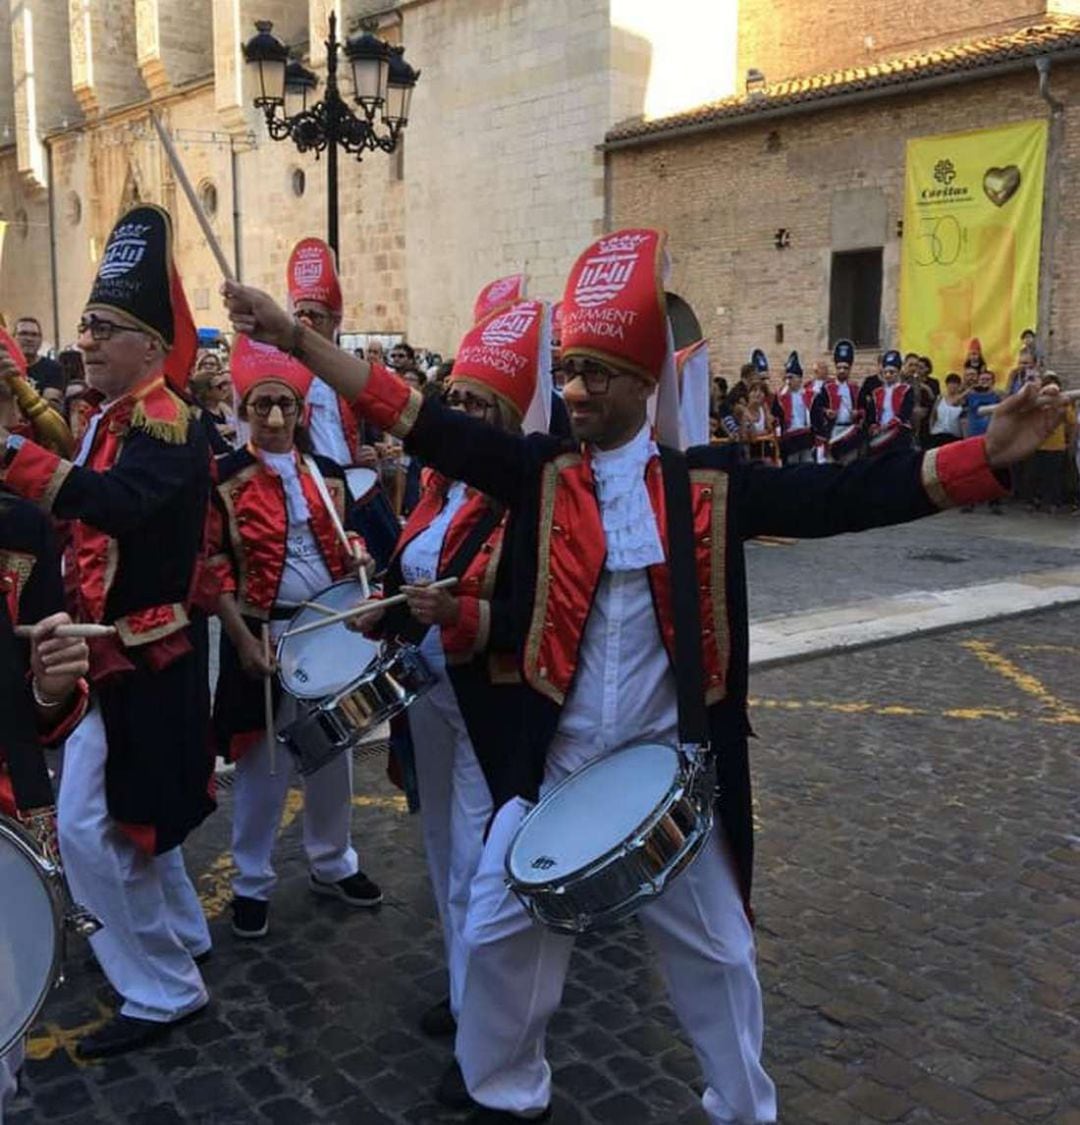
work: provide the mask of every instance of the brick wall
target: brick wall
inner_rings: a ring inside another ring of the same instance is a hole
[[[977,37],[982,29],[999,30],[1047,12],[1047,0],[888,0],[817,0],[741,0],[739,7],[739,76],[744,76],[747,68],[759,68],[770,82],[794,76],[863,65],[877,59],[899,55],[948,42]]]
[[[666,226],[674,264],[671,287],[693,305],[712,344],[712,356],[723,373],[733,373],[755,345],[767,349],[775,369],[793,347],[800,351],[804,366],[828,349],[829,276],[834,240],[834,211],[851,205],[853,191],[863,189],[864,214],[872,214],[872,195],[883,197],[884,269],[882,328],[886,347],[896,340],[900,245],[896,233],[903,206],[904,146],[907,137],[971,129],[1046,116],[1047,106],[1037,97],[1034,67],[1032,73],[956,86],[923,96],[881,100],[856,106],[738,127],[609,154],[613,224]],[[1080,66],[1054,67],[1053,92],[1066,103],[1053,224],[1050,320],[1042,329],[1054,367],[1080,384],[1080,305],[1075,301],[1080,275]],[[791,249],[777,251],[773,238],[778,227],[791,230]],[[784,325],[784,343],[775,343],[776,325]]]

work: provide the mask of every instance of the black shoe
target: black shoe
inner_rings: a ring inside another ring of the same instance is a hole
[[[250,940],[262,938],[268,933],[268,901],[236,895],[232,901],[232,932],[237,937]]]
[[[550,1120],[552,1115],[552,1108],[550,1104],[539,1116],[524,1117],[505,1110],[493,1109],[488,1107],[478,1106],[466,1120],[467,1125],[520,1125],[524,1123],[545,1122]]]
[[[150,1021],[117,1014],[102,1027],[80,1039],[76,1045],[76,1055],[82,1059],[95,1059],[113,1057],[151,1044],[164,1038],[176,1027],[193,1019],[205,1011],[206,1005],[196,1011],[169,1022]]]
[[[455,1059],[451,1063],[440,1080],[435,1092],[435,1099],[440,1105],[454,1110],[477,1109],[483,1109],[472,1098],[467,1089],[459,1064]]]
[[[340,899],[350,905],[360,907],[374,907],[383,901],[382,890],[359,869],[355,874],[336,882],[323,882],[312,874],[309,879],[310,888],[316,894]]]
[[[419,1024],[421,1032],[430,1038],[440,1038],[447,1037],[456,1033],[457,1023],[451,1011],[449,997],[446,997],[423,1013]]]

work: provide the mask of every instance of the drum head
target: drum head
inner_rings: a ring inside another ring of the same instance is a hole
[[[293,638],[282,636],[277,649],[278,673],[281,684],[290,695],[302,699],[318,699],[338,694],[357,679],[379,654],[380,644],[348,629],[343,622]],[[314,596],[312,600],[336,611],[352,608],[364,600],[360,584],[351,578],[336,583]],[[288,631],[323,618],[324,614],[313,608],[301,608],[289,621]]]
[[[40,1009],[55,977],[58,951],[58,922],[56,906],[44,875],[29,854],[27,846],[0,824],[0,936],[0,1056],[24,1034]]]
[[[651,819],[678,778],[681,762],[678,752],[670,746],[646,744],[626,748],[587,763],[549,793],[526,818],[511,846],[507,859],[507,870],[513,880],[521,885],[554,883],[596,862],[634,836]]]
[[[344,470],[348,488],[353,500],[358,501],[364,497],[376,484],[378,480],[377,472],[373,469],[362,467],[355,467]]]

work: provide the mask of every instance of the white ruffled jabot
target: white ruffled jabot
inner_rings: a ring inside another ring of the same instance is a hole
[[[613,572],[638,570],[663,561],[664,555],[655,516],[645,483],[645,473],[649,460],[659,452],[647,423],[631,441],[615,450],[593,450],[592,467],[607,547],[606,569]]]

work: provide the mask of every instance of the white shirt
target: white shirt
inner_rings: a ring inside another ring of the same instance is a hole
[[[402,552],[401,563],[403,579],[408,584],[435,581],[438,571],[438,566],[447,532],[454,517],[466,501],[466,484],[454,481],[449,487],[443,508],[431,523],[408,543]],[[437,673],[445,664],[440,629],[432,627],[427,630],[419,649]]]
[[[295,521],[290,518],[286,529],[286,553],[281,580],[276,599],[276,604],[294,606],[313,597],[330,585],[334,581],[323,559],[316,539],[308,521]],[[270,622],[271,636],[275,642],[290,623],[286,620],[275,620]]]
[[[937,403],[934,415],[934,420],[929,432],[933,434],[949,434],[958,437],[962,436],[961,417],[964,407],[964,403],[950,404],[943,395]]]
[[[879,423],[883,428],[891,423],[896,417],[893,406],[894,400],[894,391],[901,384],[897,383],[890,384],[883,384],[882,413]]]
[[[562,711],[552,755],[574,755],[574,745],[587,749],[587,757],[636,742],[654,740],[673,744],[677,738],[676,684],[658,626],[645,566],[664,560],[659,532],[645,485],[645,467],[656,448],[645,427],[631,442],[617,450],[594,453],[593,467],[608,554],[582,640],[576,679]],[[635,523],[626,526],[626,515],[632,505]],[[637,482],[633,490],[626,482]]]
[[[333,460],[343,467],[352,465],[352,457],[345,436],[337,394],[329,385],[319,378],[314,378],[306,397],[310,410],[310,431],[313,447],[317,453]]]
[[[843,425],[852,423],[854,410],[853,391],[850,383],[837,381],[838,406],[835,424]]]
[[[802,389],[789,392],[791,403],[791,417],[790,430],[808,429],[810,425],[810,417]]]

